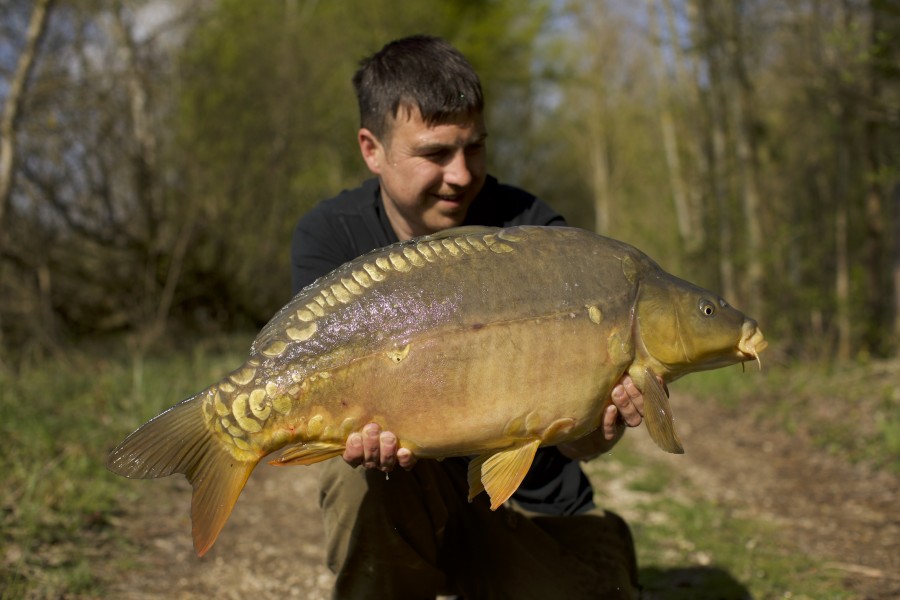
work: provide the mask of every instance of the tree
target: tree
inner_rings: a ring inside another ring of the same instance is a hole
[[[25,96],[25,89],[34,66],[39,43],[46,30],[47,21],[53,0],[38,0],[33,8],[27,31],[25,43],[20,55],[16,69],[7,91],[0,122],[0,233],[3,228],[3,222],[12,194],[12,186],[17,155],[16,140],[17,130]]]

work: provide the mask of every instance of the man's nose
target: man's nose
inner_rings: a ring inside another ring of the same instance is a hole
[[[460,151],[455,154],[450,162],[445,165],[444,178],[447,183],[458,186],[465,186],[471,183],[473,179],[471,169],[465,152]]]

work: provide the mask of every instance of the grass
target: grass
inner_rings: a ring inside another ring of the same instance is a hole
[[[137,499],[138,489],[108,472],[104,465],[107,452],[136,426],[238,365],[245,358],[248,336],[219,344],[198,343],[192,351],[177,351],[165,356],[133,361],[123,349],[87,353],[24,367],[14,373],[0,372],[0,541],[0,598],[103,597],[99,569],[124,568],[133,563],[135,550],[112,526],[124,505]],[[633,499],[628,517],[636,532],[643,580],[649,591],[668,590],[664,598],[843,598],[839,581],[825,576],[813,558],[789,551],[772,525],[742,518],[694,493],[678,498],[668,493],[673,475],[664,462],[647,460],[628,449],[628,435],[610,461],[593,461],[602,470],[592,475],[624,485]],[[897,472],[900,447],[898,365],[874,364],[843,367],[800,366],[767,368],[761,376],[735,377],[733,372],[716,371],[694,375],[677,384],[679,394],[717,395],[725,405],[752,409],[760,418],[806,434],[823,448]],[[706,588],[683,586],[688,579]]]
[[[706,500],[700,490],[688,487],[686,482],[677,482],[677,493],[672,493],[673,474],[666,461],[649,458],[635,450],[627,435],[608,457],[588,463],[588,473],[596,485],[598,496],[614,497],[617,505],[605,506],[623,515],[632,527],[638,553],[639,575],[646,599],[693,600],[700,598],[714,598],[718,600],[741,600],[753,598],[834,599],[840,600],[854,597],[842,587],[840,579],[826,577],[823,565],[814,558],[796,551],[775,524],[755,519],[742,518],[731,509]]]
[[[741,599],[746,598],[840,599],[854,597],[842,587],[840,578],[813,557],[796,551],[775,524],[736,515],[731,508],[710,502],[699,490],[686,488],[687,482],[674,482],[667,461],[638,454],[627,435],[607,460],[589,462],[590,474],[602,496],[603,486],[618,485],[615,496],[625,499],[620,508],[633,528],[637,544],[642,583],[649,597],[676,600],[695,598]],[[838,365],[793,364],[768,367],[759,375],[751,365],[743,378],[731,368],[695,374],[676,383],[677,394],[713,398],[727,408],[749,414],[766,427],[779,427],[835,455],[894,473],[900,472],[900,361]]]
[[[52,360],[19,369],[16,373],[0,373],[0,472],[2,476],[0,494],[0,596],[4,598],[92,597],[99,593],[96,556],[120,556],[127,561],[126,541],[118,539],[110,523],[123,503],[134,499],[132,488],[105,469],[106,453],[133,429],[168,406],[196,391],[197,381],[211,381],[240,363],[242,355],[206,349],[200,344],[199,349],[164,358],[130,360],[125,353],[110,352]]]
[[[746,376],[735,376],[733,368],[694,374],[677,383],[678,393],[714,398],[724,405],[742,411],[750,411],[759,421],[782,428],[790,433],[804,436],[817,446],[852,462],[864,462],[877,468],[900,474],[900,360],[832,365],[804,364],[778,365],[764,368],[761,374],[748,372]],[[750,365],[748,371],[756,368]]]

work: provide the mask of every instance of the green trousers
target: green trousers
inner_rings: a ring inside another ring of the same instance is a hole
[[[433,599],[437,595],[454,594],[470,600],[513,599],[629,599],[637,597],[636,561],[631,533],[623,520],[610,512],[567,517],[527,516],[506,506],[491,512],[486,494],[479,495],[471,504],[467,500],[466,464],[458,459],[420,460],[411,471],[397,470],[388,476],[375,470],[353,469],[337,458],[322,465],[319,503],[324,512],[328,566],[336,575],[334,599]]]

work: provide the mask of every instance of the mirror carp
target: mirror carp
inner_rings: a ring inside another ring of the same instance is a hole
[[[108,469],[127,478],[156,478],[182,472],[193,485],[192,519],[195,550],[202,556],[214,543],[253,469],[266,455],[281,451],[270,465],[306,465],[341,456],[347,436],[372,421],[397,434],[399,447],[407,447],[419,458],[474,456],[469,466],[470,499],[486,490],[494,510],[513,494],[529,469],[538,447],[577,440],[599,428],[614,385],[627,372],[644,395],[644,419],[651,438],[666,452],[683,453],[663,384],[689,373],[756,359],[767,343],[756,323],[712,293],[663,271],[653,260],[628,244],[575,228],[522,226],[503,229],[464,227],[395,244],[352,260],[303,289],[265,325],[252,345],[248,361],[215,384],[155,417],[127,437],[108,457]]]

